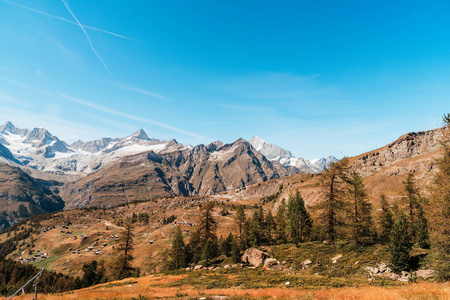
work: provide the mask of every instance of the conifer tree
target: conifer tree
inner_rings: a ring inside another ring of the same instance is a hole
[[[387,243],[389,242],[390,234],[391,229],[394,223],[394,219],[392,211],[387,202],[386,197],[383,193],[381,196],[381,207],[380,226],[381,230],[380,239],[383,243]]]
[[[450,114],[443,115],[444,127],[442,131],[443,136],[440,142],[441,146],[441,155],[437,160],[438,171],[434,178],[433,183],[431,202],[429,206],[430,212],[429,214],[432,227],[431,238],[431,244],[435,258],[434,266],[437,271],[438,278],[441,280],[450,280],[450,192]]]
[[[274,243],[273,242],[273,232],[274,232],[276,228],[276,224],[273,216],[271,211],[269,210],[265,218],[265,226],[267,242],[270,244]]]
[[[257,210],[255,210],[251,221],[251,240],[254,247],[256,247],[262,244],[264,239],[264,214],[261,205]]]
[[[422,248],[429,248],[429,243],[428,226],[428,222],[425,216],[424,210],[423,210],[422,206],[419,206],[416,220],[416,241],[418,246]]]
[[[411,236],[414,243],[415,242],[416,234],[416,216],[419,203],[418,201],[420,196],[416,184],[415,178],[413,173],[409,172],[406,179],[403,183],[404,183],[404,187],[407,194],[406,198],[408,203],[409,209],[409,220]]]
[[[312,225],[312,220],[309,214],[306,209],[304,201],[298,189],[297,188],[296,192],[289,195],[287,207],[287,217],[289,228],[290,235],[293,243],[297,245],[302,242],[306,241],[309,237]]]
[[[282,200],[277,210],[276,215],[276,239],[278,243],[284,243],[287,241],[286,234],[286,208],[285,199],[282,199]]]
[[[410,262],[410,253],[412,248],[412,244],[411,237],[409,230],[409,225],[406,216],[400,212],[391,230],[390,237],[390,241],[388,246],[389,252],[389,256],[390,266],[392,270],[396,273],[400,273],[402,271],[409,270]]]
[[[201,207],[201,213],[196,230],[192,233],[190,241],[190,246],[196,257],[196,260],[205,256],[209,257],[218,255],[218,246],[216,232],[217,224],[213,216],[214,202],[208,202]],[[203,248],[208,248],[206,250]]]
[[[174,270],[186,267],[189,262],[189,256],[186,245],[185,245],[183,236],[180,225],[178,225],[175,230],[172,242],[172,246],[169,251],[169,255],[170,259],[167,267],[171,270]]]
[[[367,194],[364,186],[363,179],[357,172],[352,172],[347,180],[348,184],[348,192],[352,205],[352,218],[353,237],[356,244],[359,244],[363,239],[367,242],[371,240],[374,235],[372,220],[372,208],[371,204],[367,200]]]
[[[121,279],[126,278],[131,276],[134,270],[130,263],[134,260],[132,253],[134,249],[134,242],[133,240],[134,236],[133,232],[134,226],[131,219],[129,219],[124,223],[125,231],[121,236],[118,243],[117,248],[116,246],[117,258],[114,268],[114,274],[116,278]]]
[[[220,246],[222,252],[225,256],[230,257],[232,252],[232,247],[235,239],[232,233],[230,232],[228,236],[224,239],[221,239]]]
[[[234,241],[232,245],[232,252],[231,257],[233,262],[235,263],[239,263],[241,261],[240,248],[237,242],[238,241]]]
[[[326,197],[317,207],[322,210],[321,219],[324,224],[325,229],[330,242],[334,242],[337,236],[338,227],[344,223],[342,219],[345,206],[345,198],[346,196],[345,185],[347,174],[346,174],[348,166],[348,158],[344,158],[339,161],[331,164],[328,170],[324,173]]]
[[[242,241],[242,236],[244,228],[244,226],[246,222],[246,217],[244,208],[241,204],[236,207],[236,211],[235,222],[238,228],[239,238],[240,241]]]

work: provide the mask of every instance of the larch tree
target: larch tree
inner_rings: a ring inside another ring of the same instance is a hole
[[[236,208],[235,223],[238,229],[239,237],[239,239],[242,243],[242,238],[245,222],[246,224],[246,217],[244,208],[242,205],[238,205]]]
[[[409,210],[409,223],[411,227],[410,229],[412,240],[415,241],[416,235],[416,216],[419,204],[419,196],[420,198],[418,187],[417,189],[415,178],[413,173],[409,172],[404,182],[404,188],[407,194],[406,199],[408,204]]]
[[[372,220],[372,207],[367,198],[367,193],[364,185],[362,176],[356,172],[352,172],[347,180],[348,186],[348,194],[351,204],[352,211],[351,209],[352,220],[351,225],[353,233],[353,237],[356,244],[360,244],[363,240],[367,243],[374,235],[375,229],[374,231]]]
[[[430,211],[429,215],[431,220],[431,244],[435,258],[435,267],[439,279],[444,280],[450,280],[450,192],[450,114],[444,114],[443,119],[445,125],[443,129],[443,136],[440,142],[441,146],[441,156],[435,161],[438,167],[438,171],[433,178],[432,194],[429,207]]]
[[[269,244],[272,244],[273,242],[273,234],[276,229],[276,224],[273,216],[271,211],[269,210],[267,214],[266,215],[265,219],[266,237]]]
[[[134,242],[133,240],[134,236],[133,232],[134,226],[130,218],[124,223],[125,230],[124,234],[119,238],[118,244],[116,248],[117,255],[117,259],[114,266],[114,274],[116,278],[121,279],[125,278],[130,277],[135,269],[132,267],[131,263],[134,258],[132,254],[134,247]]]
[[[322,212],[320,218],[324,225],[328,239],[332,242],[336,241],[338,227],[343,224],[342,217],[345,207],[346,189],[345,189],[347,174],[348,162],[349,164],[348,158],[344,158],[339,161],[330,165],[328,170],[326,170],[323,176],[325,181],[324,187],[326,194],[325,199],[317,206]]]
[[[425,218],[425,213],[421,205],[420,207],[419,205],[416,220],[416,242],[419,247],[424,248],[429,248],[429,242],[428,223],[426,216]]]
[[[200,216],[196,230],[192,233],[191,238],[189,243],[192,250],[195,256],[195,259],[198,260],[203,257],[207,256],[209,258],[218,254],[218,245],[216,232],[217,224],[213,216],[214,202],[208,202],[201,207]]]
[[[284,243],[287,241],[286,234],[286,208],[285,199],[282,199],[280,204],[278,207],[275,218],[276,226],[276,242],[280,243]]]
[[[383,194],[382,193],[380,202],[381,206],[381,214],[379,220],[381,232],[379,236],[380,240],[384,243],[388,243],[389,242],[390,234],[391,229],[394,223],[394,218],[393,213],[391,208],[390,208],[385,195]]]

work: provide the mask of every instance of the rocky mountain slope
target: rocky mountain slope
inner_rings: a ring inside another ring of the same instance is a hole
[[[363,177],[370,201],[378,208],[381,194],[385,194],[389,202],[400,201],[405,195],[403,182],[409,172],[413,172],[420,192],[425,196],[429,195],[431,183],[436,170],[435,160],[440,154],[440,146],[439,141],[442,136],[442,128],[419,132],[411,132],[400,137],[395,141],[383,147],[350,158],[350,171],[359,172]],[[241,192],[240,197],[259,197],[271,195],[277,193],[281,184],[284,186],[279,198],[287,198],[288,194],[296,189],[300,190],[308,205],[313,205],[321,201],[325,197],[321,174],[313,174],[308,177],[304,174],[298,174],[293,176],[266,182],[258,186],[253,186]]]
[[[266,156],[269,160],[278,162],[284,166],[287,167],[291,166],[297,168],[301,172],[314,174],[323,172],[327,168],[329,164],[338,160],[336,157],[330,156],[324,158],[309,160],[300,157],[298,158],[293,156],[291,152],[275,145],[269,143],[255,135],[249,141],[251,145],[261,153]]]
[[[170,196],[181,196],[210,195],[225,191],[245,188],[246,186],[271,179],[283,177],[292,174],[288,170],[276,162],[270,162],[267,158],[257,151],[246,140],[240,139],[228,145],[221,142],[215,142],[208,145],[199,145],[191,149],[182,148],[178,149],[167,148],[159,152],[151,151],[126,157],[79,180],[62,191],[62,196],[68,204],[68,208],[91,206],[108,206],[134,200],[144,200],[152,197],[165,195]]]
[[[62,199],[54,194],[46,187],[20,169],[9,165],[5,163],[0,162],[0,229],[10,226],[20,220],[32,215],[64,209],[64,203]]]

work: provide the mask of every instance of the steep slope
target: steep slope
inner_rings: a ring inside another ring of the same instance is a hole
[[[50,190],[18,168],[0,162],[0,228],[9,226],[26,217],[37,214],[59,210],[63,210],[64,203],[60,197],[53,194]]]
[[[300,172],[313,174],[322,172],[327,168],[330,163],[338,161],[336,157],[330,156],[324,158],[309,160],[300,157],[298,158],[293,156],[291,152],[275,145],[269,143],[255,135],[249,141],[251,145],[270,160],[279,162],[281,164],[286,167],[290,167],[289,166],[297,168]]]
[[[198,195],[209,195],[229,190],[241,189],[250,184],[263,182],[267,180],[286,176],[290,174],[288,170],[276,162],[271,162],[242,138],[230,144],[224,144],[220,142],[215,142],[208,145],[199,145],[191,149],[184,148],[175,150],[169,148],[158,153],[152,151],[122,158],[121,160],[87,176],[62,191],[62,196],[68,204],[68,208],[72,208],[88,206],[108,206],[134,200],[142,200],[157,196],[166,195],[170,196],[177,195],[187,196]]]
[[[379,207],[380,195],[385,194],[390,202],[397,201],[405,196],[404,186],[403,182],[410,171],[414,173],[418,187],[423,195],[427,196],[430,192],[429,187],[436,168],[435,160],[440,154],[440,146],[439,141],[442,136],[442,128],[426,131],[409,133],[400,137],[395,141],[385,146],[354,157],[350,157],[350,171],[357,171],[363,176],[369,198],[375,207]],[[292,176],[266,182],[256,186],[252,186],[241,192],[241,197],[262,197],[277,193],[280,185],[284,186],[279,198],[287,198],[288,194],[299,189],[307,204],[313,205],[323,200],[325,194],[322,185],[322,178],[321,174],[314,175],[299,174]]]

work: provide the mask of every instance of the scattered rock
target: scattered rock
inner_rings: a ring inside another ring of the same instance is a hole
[[[269,257],[268,253],[259,250],[255,248],[248,248],[242,257],[242,261],[251,265],[255,267],[257,267],[263,263],[265,259]]]
[[[424,270],[418,270],[415,272],[417,277],[425,279],[427,279],[434,276],[434,270],[430,269],[426,269]]]
[[[204,267],[201,265],[196,265],[194,268],[194,270],[200,270]]]
[[[270,267],[278,265],[279,263],[276,259],[272,258],[267,258],[264,262],[264,267],[262,268],[266,269],[270,268]]]
[[[305,269],[309,268],[311,266],[312,262],[312,261],[308,259],[302,262],[302,268]]]
[[[337,263],[337,260],[343,257],[343,254],[340,254],[336,256],[331,259],[332,261],[332,263]]]
[[[284,283],[286,284],[284,285],[289,286],[290,284],[290,282],[288,281]]]

